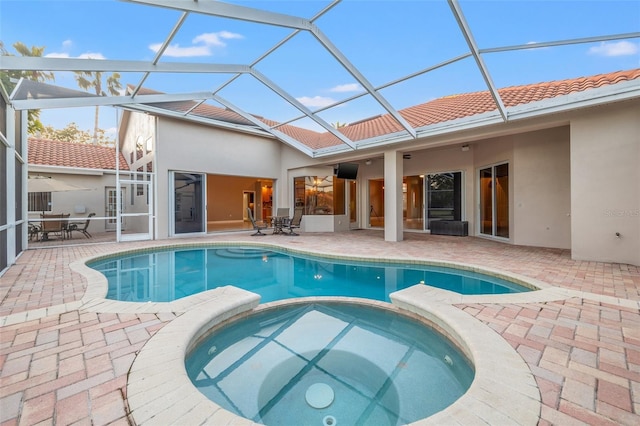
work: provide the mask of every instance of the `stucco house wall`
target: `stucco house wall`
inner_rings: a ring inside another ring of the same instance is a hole
[[[514,141],[512,174],[513,178],[513,239],[514,244],[567,249],[571,248],[571,193],[569,125],[550,129],[525,133],[517,136]]]
[[[590,110],[572,120],[571,125],[571,213],[572,256],[576,259],[618,262],[640,265],[640,102],[623,102],[615,106]]]
[[[403,176],[462,170],[464,174],[464,209],[470,235],[480,236],[478,224],[478,170],[505,162],[509,162],[509,208],[510,232],[507,242],[515,244],[570,249],[574,258],[640,264],[640,171],[640,124],[638,103],[626,102],[618,106],[610,105],[564,113],[478,132],[475,139],[462,132],[456,139],[450,135],[443,137],[440,146],[431,146],[429,141],[416,141],[414,150],[399,146],[398,151],[411,152],[411,159],[403,161]],[[167,118],[159,117],[155,169],[157,173],[158,238],[168,237],[170,211],[168,171],[172,170],[274,179],[274,205],[291,207],[293,178],[297,176],[330,174],[334,165],[343,161],[358,161],[358,223],[367,227],[368,203],[368,180],[384,178],[382,153],[357,151],[332,158],[310,158],[276,140]],[[328,218],[305,218],[303,231],[347,229],[348,221],[346,217],[331,217],[332,223],[319,223]],[[366,158],[372,158],[372,165],[363,164]],[[468,150],[461,150],[461,144],[470,146]]]
[[[244,133],[238,133],[158,116],[156,146],[157,200],[159,208],[157,212],[158,238],[168,237],[170,211],[169,182],[169,171],[184,171],[236,176],[247,176],[277,180],[281,177],[280,152],[282,144],[278,141]]]
[[[115,172],[106,172],[78,169],[70,169],[42,166],[29,166],[29,175],[38,175],[50,177],[60,181],[88,189],[88,190],[51,193],[51,210],[44,213],[69,213],[71,218],[84,219],[90,213],[96,213],[97,217],[105,216],[105,187],[115,186]],[[105,221],[96,219],[92,221],[90,228],[105,231]],[[29,220],[39,220],[42,212],[38,211],[28,211]]]

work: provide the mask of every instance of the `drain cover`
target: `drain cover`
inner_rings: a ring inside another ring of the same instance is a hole
[[[306,401],[311,407],[318,409],[324,408],[329,406],[333,402],[334,398],[334,392],[332,388],[328,385],[324,383],[315,383],[309,387],[305,395]]]

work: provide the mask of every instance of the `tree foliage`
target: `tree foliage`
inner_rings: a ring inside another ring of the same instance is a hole
[[[55,81],[55,76],[53,72],[38,71],[30,70],[14,70],[10,71],[0,71],[0,81],[9,95],[12,92],[20,78],[24,78],[39,82],[51,81]],[[17,42],[12,45],[16,52],[22,56],[27,57],[42,57],[45,49],[45,46],[40,47],[36,46],[28,47],[22,42]],[[44,127],[40,120],[40,110],[28,110],[28,134],[34,134],[38,131],[42,131]],[[5,56],[16,56],[8,51],[0,39],[0,55]]]
[[[107,96],[107,93],[103,89],[103,76],[102,72],[77,71],[75,75],[76,80],[80,88],[87,91],[93,90],[97,96]],[[111,96],[115,96],[119,95],[122,89],[122,85],[119,80],[120,78],[120,73],[114,72],[106,78],[106,82],[107,90]],[[93,138],[98,144],[99,122],[99,106],[96,106],[95,113]]]
[[[77,143],[84,143],[89,144],[94,142],[99,145],[108,146],[114,146],[115,140],[106,136],[105,130],[101,129],[97,129],[97,136],[95,136],[91,132],[80,129],[75,122],[71,122],[63,129],[55,129],[50,126],[44,126],[44,127],[39,136],[44,139]]]

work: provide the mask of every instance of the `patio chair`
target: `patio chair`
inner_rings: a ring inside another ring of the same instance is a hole
[[[37,224],[34,224],[29,222],[28,225],[28,229],[29,241],[31,241],[35,239],[35,241],[39,241],[39,234],[41,231],[41,226]]]
[[[41,241],[45,241],[49,239],[49,234],[57,234],[63,239],[64,239],[66,231],[67,222],[66,218],[70,216],[69,214],[41,214],[42,224],[41,235]]]
[[[301,208],[297,208],[294,210],[294,214],[292,218],[286,227],[289,231],[289,235],[296,236],[300,235],[293,230],[295,229],[299,229],[301,225],[301,222],[303,214],[303,209]]]
[[[258,224],[255,220],[253,216],[253,213],[251,208],[247,208],[248,214],[249,217],[253,226],[253,229],[258,231],[250,235],[253,236],[262,236],[267,235],[261,232],[261,231],[268,228],[269,227],[263,224]]]
[[[283,208],[277,208],[277,211],[276,216],[281,217],[288,217],[289,215],[289,208],[287,207]]]
[[[72,235],[72,231],[75,231],[80,232],[87,238],[92,238],[91,234],[87,231],[88,227],[89,226],[91,217],[95,216],[97,214],[93,213],[90,213],[87,217],[86,221],[83,223],[70,223],[67,229],[68,235],[71,239]],[[83,225],[82,229],[81,227],[80,229],[79,225]]]

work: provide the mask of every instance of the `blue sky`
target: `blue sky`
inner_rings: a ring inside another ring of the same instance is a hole
[[[375,88],[465,53],[469,50],[445,0],[390,1],[344,0],[314,22]],[[84,57],[150,61],[178,19],[180,11],[110,0],[58,1],[0,0],[0,38],[10,52],[14,42],[45,47],[45,55],[72,58]],[[640,32],[640,0],[503,1],[460,0],[460,5],[480,49],[615,34]],[[502,87],[590,75],[640,67],[640,38],[488,54],[483,57],[496,86]],[[308,32],[302,32],[254,67],[312,110],[362,92],[360,85]],[[250,64],[290,33],[291,29],[190,14],[161,61]],[[451,94],[487,89],[474,60],[470,58],[379,91],[397,110]],[[221,96],[250,112],[280,121],[289,120],[301,114],[250,76],[242,76],[219,92]],[[214,90],[230,79],[231,75],[151,75],[144,87],[169,93]],[[351,122],[386,112],[373,98],[366,96],[320,114],[328,122]],[[299,1],[237,1],[231,3],[309,18],[328,5],[328,1]],[[42,111],[42,122],[60,129],[73,120],[86,131],[93,127],[93,108]],[[113,108],[102,108],[100,124],[104,129],[115,128],[117,114]],[[73,74],[58,73],[54,84],[77,89]],[[142,76],[136,73],[122,74],[122,83],[137,85]],[[305,120],[293,124],[314,128]]]

